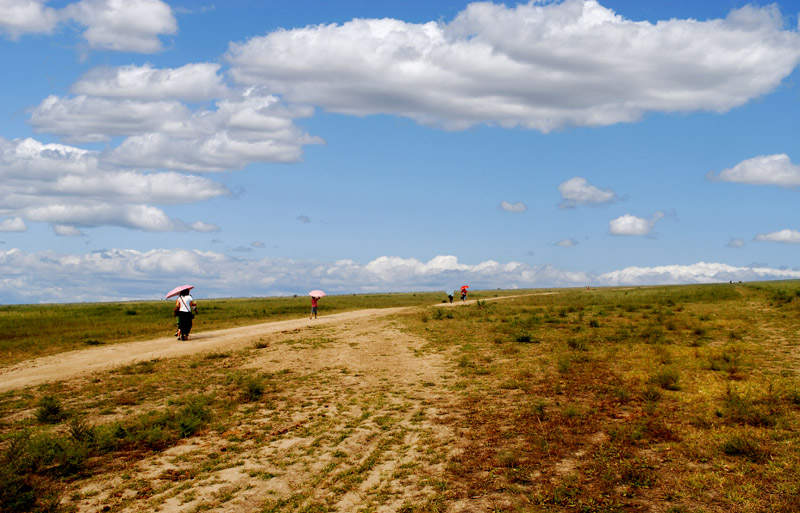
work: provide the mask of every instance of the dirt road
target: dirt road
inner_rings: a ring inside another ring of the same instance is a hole
[[[306,318],[271,322],[213,331],[199,332],[186,342],[177,341],[174,337],[165,337],[151,340],[123,343],[72,351],[18,363],[0,370],[0,392],[71,378],[77,376],[130,364],[139,361],[177,357],[206,352],[235,350],[251,344],[261,336],[312,326],[323,326],[340,325],[349,321],[365,321],[412,310],[418,307],[400,307],[394,308],[366,309],[323,316],[312,321]],[[524,296],[554,294],[550,292],[489,298],[484,301],[492,301]],[[476,300],[435,305],[443,307],[452,307],[474,304]]]

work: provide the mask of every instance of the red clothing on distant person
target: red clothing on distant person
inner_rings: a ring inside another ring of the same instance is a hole
[[[318,305],[318,298],[314,297],[312,297],[311,300],[311,306],[313,307],[317,307]]]

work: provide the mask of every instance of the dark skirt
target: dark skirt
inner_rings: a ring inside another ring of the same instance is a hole
[[[178,324],[180,331],[183,336],[187,336],[190,332],[192,327],[192,316],[191,312],[187,312],[180,311],[178,314]]]

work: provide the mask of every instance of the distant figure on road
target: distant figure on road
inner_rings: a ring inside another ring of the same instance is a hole
[[[449,303],[453,303],[453,301],[454,297],[452,293],[451,293],[449,294],[448,295]]]
[[[468,286],[465,285],[461,287],[461,298],[462,302],[466,300]]]
[[[318,303],[319,297],[311,296],[311,312],[310,319],[315,319],[317,318],[318,308]]]
[[[180,340],[188,340],[190,332],[192,328],[192,321],[197,310],[197,306],[189,292],[189,288],[181,291],[176,301],[175,312],[178,318],[178,331],[176,334]]]

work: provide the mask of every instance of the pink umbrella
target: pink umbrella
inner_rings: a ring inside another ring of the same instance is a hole
[[[181,291],[185,290],[189,290],[193,288],[194,288],[194,286],[186,284],[187,285],[183,285],[176,287],[166,294],[165,298],[169,298],[178,295]]]
[[[313,290],[308,293],[309,296],[314,297],[320,298],[327,295],[326,294],[325,292],[321,290]]]

